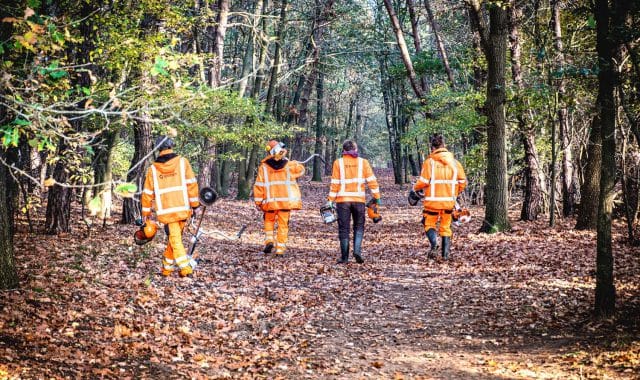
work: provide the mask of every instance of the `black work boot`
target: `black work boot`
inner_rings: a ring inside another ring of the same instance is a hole
[[[442,257],[445,261],[450,259],[450,253],[451,237],[449,236],[443,236],[442,239]]]
[[[264,249],[263,247],[263,252],[267,254],[271,253],[274,247],[274,243],[272,242],[268,242],[267,244],[266,242]]]
[[[340,239],[340,244],[341,256],[340,260],[338,260],[337,264],[345,264],[348,262],[349,250],[349,239]]]
[[[361,255],[361,249],[363,238],[363,231],[356,231],[354,234],[354,247],[353,254],[357,263],[363,263],[364,261]]]
[[[430,229],[426,231],[426,235],[430,243],[430,249],[427,255],[428,258],[435,258],[438,249],[437,238],[437,234],[435,230],[435,229],[430,228]]]

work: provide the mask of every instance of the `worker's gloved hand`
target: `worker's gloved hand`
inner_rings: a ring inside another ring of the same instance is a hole
[[[330,200],[328,200],[326,204],[327,207],[334,208],[336,207],[336,203],[334,201]]]
[[[381,198],[377,198],[375,201],[377,205],[382,205],[382,203]]]

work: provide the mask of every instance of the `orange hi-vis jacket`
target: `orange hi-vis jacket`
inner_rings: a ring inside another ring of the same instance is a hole
[[[365,159],[348,155],[343,155],[343,157],[334,161],[332,169],[332,174],[329,199],[338,203],[349,202],[356,202],[365,203],[365,189],[364,184],[366,183],[375,199],[380,199],[380,194],[379,187],[375,176],[369,162]]]
[[[253,187],[254,201],[263,211],[288,210],[298,210],[302,208],[301,193],[297,183],[296,179],[304,175],[305,170],[304,165],[296,161],[290,161],[285,158],[275,161],[274,156],[270,155],[263,160],[259,166],[256,180]]]
[[[161,152],[158,158],[147,170],[141,201],[143,216],[149,216],[151,212],[152,202],[155,201],[156,214],[159,222],[166,224],[188,219],[192,213],[191,209],[199,206],[198,189],[197,180],[189,162],[186,158],[176,155],[170,148]]]
[[[420,176],[413,188],[414,191],[425,189],[423,201],[424,208],[428,210],[453,210],[457,196],[463,191],[466,186],[466,176],[463,167],[458,161],[454,159],[453,154],[444,148],[440,148],[431,153],[427,159],[423,163]]]

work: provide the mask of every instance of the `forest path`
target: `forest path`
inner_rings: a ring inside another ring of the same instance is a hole
[[[481,209],[473,209],[474,221],[455,230],[452,262],[426,259],[426,240],[419,224],[420,208],[406,205],[407,186],[397,186],[382,177],[383,221],[376,225],[367,220],[364,248],[365,264],[335,265],[338,256],[337,225],[323,225],[317,212],[328,191],[326,183],[301,183],[305,208],[292,216],[289,250],[283,257],[259,253],[262,246],[261,217],[251,203],[223,199],[208,209],[203,227],[232,234],[243,224],[249,225],[241,241],[229,241],[210,234],[199,248],[201,262],[192,278],[158,276],[164,236],[141,248],[131,246],[132,226],[111,225],[84,238],[77,233],[58,237],[18,235],[16,240],[22,287],[16,291],[0,293],[0,372],[22,378],[60,377],[155,378],[282,378],[339,379],[366,378],[425,379],[636,378],[639,370],[637,320],[627,329],[613,329],[590,322],[589,313],[593,300],[594,234],[570,230],[571,219],[551,229],[543,223],[514,223],[514,230],[506,234],[476,234],[482,218]],[[638,311],[638,260],[630,249],[615,241],[620,250],[616,258],[618,299],[624,310]]]

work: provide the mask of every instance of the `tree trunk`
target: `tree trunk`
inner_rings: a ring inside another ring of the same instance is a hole
[[[260,97],[260,92],[262,88],[265,76],[265,65],[268,46],[266,42],[261,40],[260,46],[260,50],[258,56],[258,67],[251,96],[252,98],[257,99]],[[267,22],[266,16],[262,16],[261,23],[261,28],[263,36],[267,35]],[[265,14],[267,10],[269,1],[268,0],[264,0],[262,6],[261,16]]]
[[[408,48],[405,41],[402,29],[401,30],[400,22],[393,7],[390,0],[384,0],[384,3],[390,18],[403,62],[412,88],[417,98],[423,100],[424,94],[418,83],[417,76],[414,69]]]
[[[237,199],[242,200],[249,199],[252,189],[254,176],[258,161],[257,157],[259,150],[258,146],[254,146],[249,150],[247,152],[247,157],[239,162],[238,167],[238,172]]]
[[[243,97],[246,91],[247,86],[249,82],[249,78],[254,68],[254,53],[256,41],[256,34],[258,30],[258,26],[261,19],[263,8],[263,0],[256,0],[254,7],[252,26],[248,32],[245,54],[243,60],[242,73],[241,73],[238,85],[238,91],[239,97]],[[254,90],[252,90],[252,97],[260,89],[256,89],[254,84]],[[264,44],[260,45],[264,47]]]
[[[282,0],[278,27],[276,35],[274,55],[274,60],[271,71],[268,90],[265,105],[267,112],[271,112],[277,114],[274,110],[275,108],[272,103],[274,98],[275,90],[277,84],[281,55],[282,44],[283,42],[284,30],[286,26],[286,14],[287,0]],[[275,119],[279,119],[277,115]]]
[[[212,67],[210,69],[209,85],[213,88],[219,87],[221,83],[221,77],[223,64],[224,50],[224,41],[226,33],[229,10],[229,0],[218,0],[217,5],[216,29],[211,51],[214,55],[214,59]]]
[[[315,141],[315,146],[314,153],[320,156],[322,155],[322,144],[324,128],[323,110],[324,106],[323,104],[324,100],[324,74],[321,70],[318,75],[316,92],[317,92],[316,120]],[[313,163],[313,174],[312,181],[322,182],[322,163],[319,157],[315,157]]]
[[[67,184],[69,178],[69,174],[67,170],[67,164],[65,158],[65,153],[69,148],[62,138],[58,146],[57,155],[60,159],[56,162],[53,173],[53,177],[57,183],[49,189],[46,212],[45,229],[46,233],[52,235],[60,233],[66,233],[70,232],[70,218],[72,189],[58,184]]]
[[[216,145],[212,143],[206,138],[204,138],[201,143],[200,152],[203,152],[197,156],[197,162],[198,170],[197,181],[200,186],[211,186],[215,187],[216,180],[214,178],[214,173],[216,170],[216,165],[217,163],[215,159],[216,153]]]
[[[96,154],[93,161],[94,175],[94,180],[96,185],[93,190],[94,192],[93,196],[101,195],[101,208],[96,216],[105,223],[107,219],[111,217],[112,194],[111,189],[113,159],[112,155],[112,151],[118,135],[114,132],[108,130],[101,133],[100,142],[99,147],[95,150]]]
[[[595,12],[597,39],[597,49],[599,61],[599,69],[598,78],[599,88],[598,99],[601,128],[602,150],[602,160],[600,182],[600,191],[597,224],[597,248],[596,267],[595,312],[598,316],[605,317],[612,315],[615,311],[615,304],[616,292],[614,282],[614,267],[611,229],[616,169],[615,155],[616,151],[615,138],[616,107],[614,98],[615,72],[613,59],[615,46],[615,42],[611,37],[609,0],[595,0]]]
[[[574,212],[576,192],[574,180],[574,173],[572,147],[568,118],[568,112],[565,99],[566,97],[566,85],[563,70],[566,64],[563,50],[561,20],[560,10],[561,0],[554,0],[552,8],[554,31],[554,43],[557,55],[556,62],[556,70],[560,76],[557,81],[557,85],[559,108],[557,112],[557,118],[559,129],[559,140],[561,145],[562,157],[562,184],[563,216],[566,217],[571,216]]]
[[[152,150],[151,131],[151,124],[145,121],[137,120],[133,124],[134,151],[127,177],[127,182],[136,183],[138,191],[133,198],[126,198],[123,203],[123,209],[121,221],[122,224],[130,224],[141,216],[140,195],[144,185],[146,170],[151,160],[148,158],[142,162],[144,157],[148,155]]]
[[[441,36],[440,29],[439,25],[435,19],[432,10],[429,0],[424,0],[424,4],[434,35],[436,45],[444,66],[451,89],[455,89],[455,82],[452,69],[451,69],[446,50],[444,43]]]
[[[592,121],[585,159],[586,163],[583,176],[584,179],[580,189],[581,196],[575,228],[579,230],[591,230],[596,229],[597,225],[600,190],[600,178],[602,162],[602,139],[600,121],[600,116],[596,115]],[[599,109],[599,99],[595,106]]]
[[[478,23],[481,41],[488,65],[487,98],[485,104],[485,109],[487,116],[487,143],[486,202],[485,217],[480,231],[489,233],[508,230],[510,226],[508,215],[508,179],[506,149],[506,128],[504,110],[504,104],[506,100],[506,82],[505,78],[508,25],[507,11],[503,8],[498,6],[491,6],[489,10],[489,17],[490,23],[488,32],[481,22],[482,16],[480,5],[477,0],[472,0],[471,3],[474,17]]]
[[[392,92],[393,84],[393,80],[389,77],[387,65],[386,61],[386,57],[379,58],[380,78],[385,114],[385,120],[388,132],[389,150],[391,157],[395,184],[403,184],[401,158],[401,148],[399,132],[397,124],[397,119],[394,108],[394,103],[397,99]]]
[[[13,242],[13,233],[9,220],[13,218],[9,210],[8,205],[11,200],[7,198],[7,191],[11,178],[5,165],[0,164],[0,289],[10,289],[18,287],[19,283],[14,257]]]
[[[418,25],[418,18],[415,11],[414,0],[406,0],[409,13],[412,30],[412,35],[414,43],[415,51],[418,56],[422,54],[422,49],[421,42]],[[419,79],[420,79],[420,83],[423,93],[427,93],[429,90],[427,79],[425,75],[421,75]]]
[[[525,106],[523,96],[525,89],[522,77],[521,58],[521,51],[519,31],[519,26],[522,15],[522,10],[515,5],[509,8],[509,18],[510,32],[509,36],[512,79],[517,90],[513,102],[516,106],[516,117],[518,124],[518,130],[521,136],[525,158],[524,178],[525,178],[524,200],[522,206],[520,219],[526,221],[531,221],[536,220],[543,207],[543,197],[541,181],[541,176],[535,138],[535,132],[533,126],[527,123],[524,113]]]
[[[484,26],[481,27],[477,14],[473,6],[469,6],[468,9],[469,21],[471,33],[471,40],[474,54],[473,65],[473,88],[477,91],[481,91],[485,84],[487,79],[487,72],[483,65],[479,64],[481,55],[483,54],[480,33],[481,28],[484,32]],[[478,132],[476,137],[474,136],[476,141],[481,140]]]

